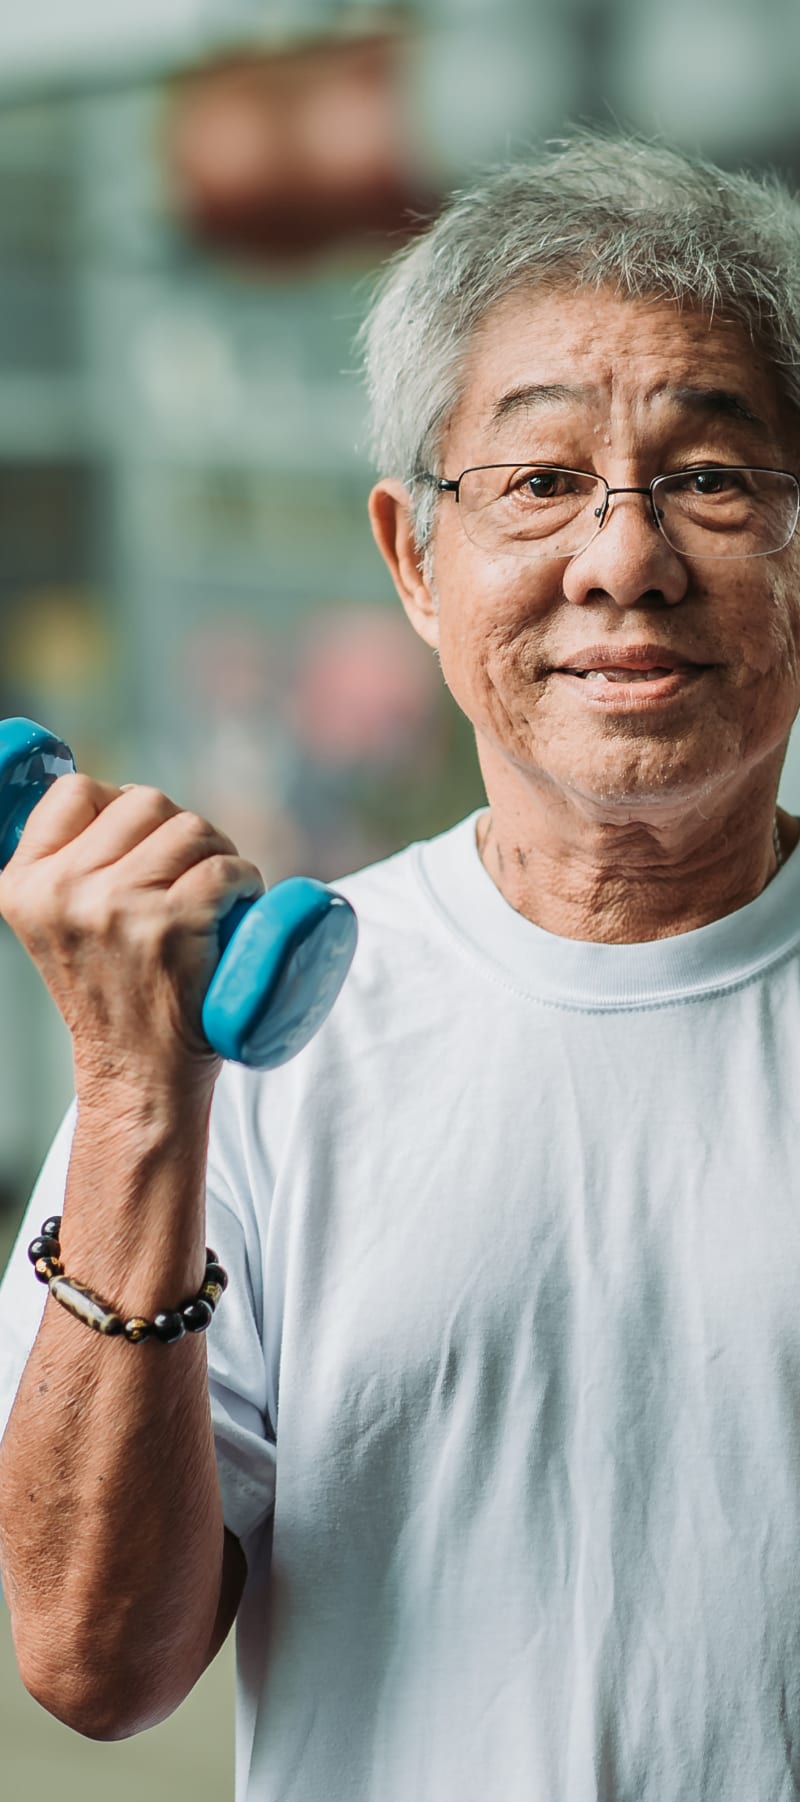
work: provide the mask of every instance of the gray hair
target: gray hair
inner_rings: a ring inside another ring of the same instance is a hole
[[[474,332],[491,307],[516,289],[609,286],[627,297],[663,297],[742,324],[759,352],[774,366],[784,399],[800,414],[800,202],[777,176],[725,172],[697,157],[635,137],[584,130],[513,163],[487,170],[475,186],[458,193],[426,234],[392,258],[380,276],[372,306],[359,335],[371,407],[373,454],[382,473],[400,477],[412,490],[419,552],[429,544],[437,496],[420,478],[424,470],[441,473],[438,459],[447,423],[459,398],[466,353]]]

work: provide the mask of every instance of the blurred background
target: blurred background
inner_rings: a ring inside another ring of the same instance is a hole
[[[420,0],[403,5],[250,0],[0,0],[0,715],[29,714],[68,738],[82,767],[109,780],[153,782],[222,825],[272,881],[296,872],[334,877],[453,822],[484,798],[469,735],[443,689],[435,662],[406,627],[371,539],[364,506],[372,479],[352,343],[377,268],[477,167],[582,121],[636,127],[701,151],[727,166],[773,165],[793,179],[800,174],[800,7],[786,0],[669,0]],[[4,1795],[105,1797],[219,1802],[232,1794],[232,1655],[229,1648],[172,1723],[126,1746],[91,1746],[50,1720],[22,1692],[0,1610],[0,1780]],[[72,1091],[68,1038],[37,977],[0,921],[0,1268],[31,1185]],[[794,737],[780,801],[800,811],[800,740]]]

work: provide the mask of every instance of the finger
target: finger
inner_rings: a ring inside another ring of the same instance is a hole
[[[79,775],[62,777],[39,805],[42,809],[55,791],[67,785],[86,785],[85,797],[62,794],[52,806],[53,824],[42,821],[48,836],[30,841],[35,856],[53,854],[69,845],[75,848],[70,870],[76,875],[84,875],[117,862],[150,833],[181,810],[159,791],[136,786],[123,791]]]
[[[128,785],[122,790],[116,790],[107,808],[87,827],[76,856],[75,871],[82,874],[106,868],[120,861],[169,821],[182,813],[180,807],[158,789],[143,785]]]
[[[118,796],[120,790],[79,773],[69,773],[57,779],[32,810],[20,839],[13,861],[19,866],[53,855],[82,835]]]
[[[222,853],[210,856],[175,880],[169,892],[170,902],[176,914],[187,920],[193,916],[204,929],[213,921],[220,922],[237,902],[244,899],[255,900],[265,893],[264,880],[257,866],[241,858]]]
[[[156,825],[152,831],[129,849],[120,868],[120,876],[134,887],[169,887],[201,861],[217,855],[238,856],[237,848],[232,840],[204,818],[184,810],[177,810],[170,818]]]

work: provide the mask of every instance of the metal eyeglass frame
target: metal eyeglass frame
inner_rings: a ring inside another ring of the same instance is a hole
[[[777,554],[792,541],[800,516],[800,479],[795,472],[766,466],[714,464],[693,466],[659,475],[646,487],[610,487],[605,478],[596,473],[549,463],[516,463],[469,466],[455,479],[440,478],[424,470],[417,478],[432,484],[439,493],[453,493],[457,504],[460,499],[460,487],[465,476],[489,469],[538,469],[583,476],[605,487],[605,499],[600,507],[593,509],[597,524],[594,531],[579,551],[558,554],[558,558],[581,554],[603,527],[608,514],[611,496],[619,494],[638,494],[649,498],[653,523],[667,544],[680,555],[693,554],[680,551],[671,542],[664,529],[654,496],[659,484],[686,475],[717,472],[736,473],[773,474],[788,477],[794,484],[796,496],[796,509],[794,526],[784,544],[771,551],[742,553],[743,558]]]

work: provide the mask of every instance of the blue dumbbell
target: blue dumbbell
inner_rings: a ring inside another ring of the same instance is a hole
[[[272,1068],[289,1060],[307,1044],[332,1008],[352,962],[357,936],[356,916],[348,901],[324,885],[308,878],[289,878],[255,901],[237,901],[224,917],[219,926],[220,960],[202,1005],[202,1026],[210,1045],[221,1057],[259,1069]],[[68,746],[44,728],[22,718],[0,721],[0,870],[14,854],[31,811],[53,782],[76,767]]]

